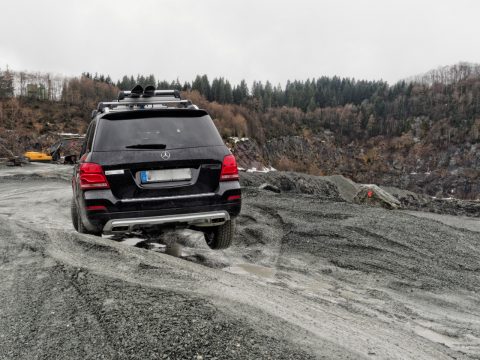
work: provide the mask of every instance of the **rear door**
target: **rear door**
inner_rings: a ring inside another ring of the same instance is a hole
[[[167,109],[163,110],[146,110],[106,114],[99,122],[94,142],[91,161],[102,165],[114,195],[126,203],[172,197],[171,201],[164,203],[173,206],[179,205],[177,199],[200,199],[204,197],[207,202],[218,186],[222,161],[228,151],[212,121],[206,112],[198,110]]]

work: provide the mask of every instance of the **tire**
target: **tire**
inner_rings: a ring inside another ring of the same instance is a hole
[[[205,240],[207,244],[211,249],[216,250],[224,249],[228,248],[231,244],[234,236],[235,230],[235,220],[231,219],[226,222],[222,225],[216,227],[212,230],[204,233]]]
[[[83,234],[89,234],[97,236],[101,236],[102,232],[102,230],[92,231],[87,230],[84,225],[78,213],[78,210],[74,199],[72,199],[71,206],[71,211],[72,223],[76,231]]]
[[[68,155],[70,156],[66,156],[65,155],[63,164],[75,164],[76,162],[76,155]]]
[[[77,232],[78,231],[78,214],[77,209],[74,198],[72,198],[71,205],[71,218],[73,226]]]
[[[77,230],[78,232],[83,234],[87,234],[89,233],[86,228],[85,228],[80,216],[78,214],[77,216]]]

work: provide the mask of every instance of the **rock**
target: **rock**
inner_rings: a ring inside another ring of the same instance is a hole
[[[377,186],[378,185],[369,184],[367,185],[361,185],[359,190],[353,199],[354,203],[361,204],[366,204],[372,206],[382,207],[388,209],[396,209],[400,208],[401,204],[396,198],[386,191]]]
[[[281,190],[277,187],[273,185],[266,183],[264,183],[259,186],[260,191],[261,190],[265,190],[270,191],[277,193],[281,193]]]
[[[17,156],[16,156],[9,158],[6,163],[7,166],[22,166],[23,164],[27,164],[28,162],[25,158]]]
[[[305,194],[314,196],[320,199],[345,202],[345,201],[339,193],[335,184],[322,177],[293,172],[273,171],[266,173],[250,173],[244,172],[240,173],[240,182],[243,188],[254,188],[259,189],[263,184],[267,184],[276,188],[281,192]]]
[[[323,177],[326,180],[334,184],[342,198],[348,202],[352,202],[359,189],[359,185],[351,180],[341,175],[332,175]]]

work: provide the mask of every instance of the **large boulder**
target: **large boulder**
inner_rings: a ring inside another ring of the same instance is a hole
[[[401,204],[395,197],[386,191],[382,189],[376,185],[372,184],[361,184],[359,189],[353,200],[354,203],[386,208],[387,209],[396,209],[400,208]]]

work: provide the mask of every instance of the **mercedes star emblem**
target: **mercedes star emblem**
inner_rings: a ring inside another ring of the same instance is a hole
[[[167,151],[162,151],[160,155],[163,160],[168,160],[170,157],[170,153]]]

